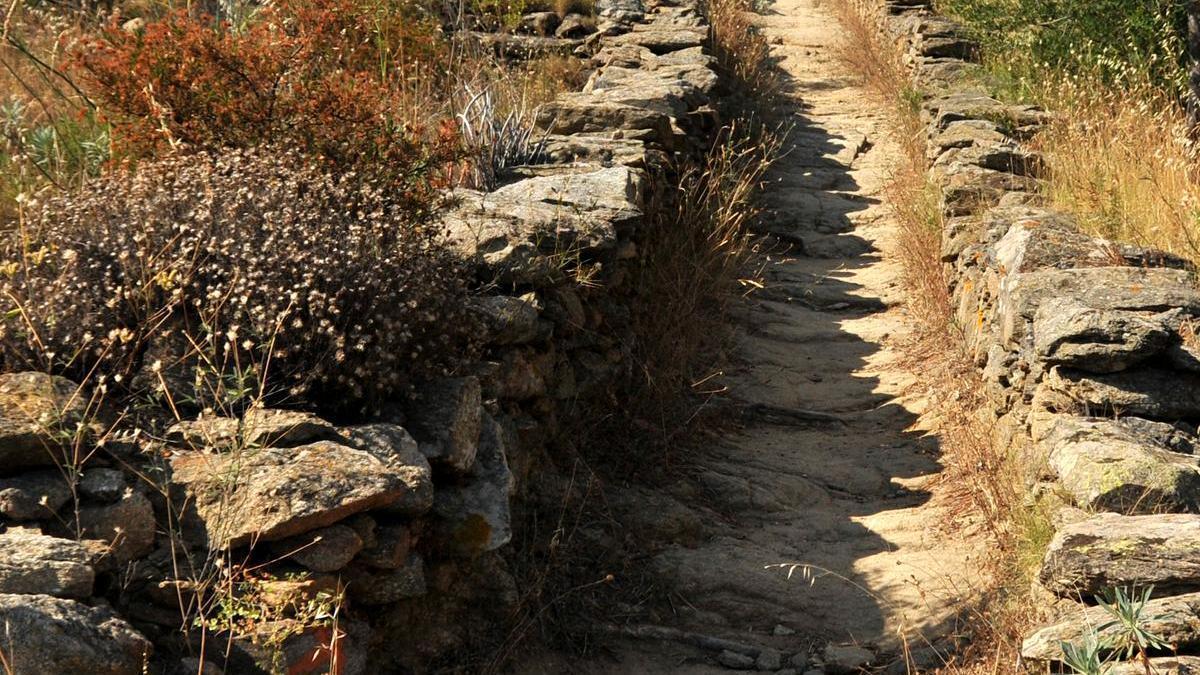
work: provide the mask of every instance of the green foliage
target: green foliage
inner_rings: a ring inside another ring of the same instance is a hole
[[[1081,675],[1104,675],[1108,668],[1101,654],[1102,646],[1094,633],[1085,634],[1082,643],[1077,645],[1069,642],[1060,643],[1063,654],[1063,663],[1074,673]]]
[[[1112,84],[1149,82],[1179,92],[1186,84],[1184,65],[1185,55],[1186,3],[1169,0],[940,0],[938,10],[961,19],[980,43],[991,70],[1012,85],[1020,87],[1024,81],[1072,75],[1088,75]]]
[[[1098,628],[1099,632],[1111,632],[1111,636],[1106,641],[1107,645],[1119,655],[1127,659],[1136,655],[1144,657],[1151,649],[1165,649],[1169,646],[1165,640],[1151,631],[1146,625],[1143,613],[1152,595],[1153,589],[1152,585],[1142,589],[1129,591],[1122,588],[1114,588],[1101,596],[1100,605],[1114,618]]]
[[[1059,643],[1063,654],[1062,661],[1071,671],[1080,675],[1102,675],[1107,672],[1111,661],[1137,658],[1149,667],[1149,653],[1153,650],[1165,650],[1171,647],[1164,638],[1152,631],[1148,625],[1144,612],[1155,588],[1151,585],[1140,589],[1136,587],[1130,590],[1117,587],[1100,594],[1099,603],[1111,619],[1085,634],[1079,644],[1065,642]]]

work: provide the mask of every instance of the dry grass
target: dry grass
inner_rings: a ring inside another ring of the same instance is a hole
[[[1045,190],[1054,205],[1078,216],[1083,229],[1094,235],[1160,249],[1200,262],[1200,180],[1197,147],[1189,137],[1186,111],[1170,96],[1149,86],[1115,89],[1081,78],[1046,84],[1039,98],[1057,102],[1058,119],[1034,141],[1045,155],[1050,174]]]
[[[944,470],[932,491],[950,520],[948,527],[978,527],[995,553],[981,559],[991,562],[981,576],[985,581],[976,604],[967,609],[971,646],[941,670],[951,674],[1011,673],[1022,636],[1038,619],[1038,606],[1030,594],[1032,578],[1050,534],[1047,518],[1037,507],[1026,504],[1021,476],[1007,450],[994,443],[995,425],[977,371],[964,351],[962,337],[953,321],[952,307],[940,254],[943,219],[936,190],[927,180],[923,136],[915,102],[920,99],[912,89],[897,47],[882,40],[871,15],[854,0],[839,0],[834,6],[849,37],[840,57],[880,99],[894,107],[892,130],[904,151],[886,187],[886,201],[891,205],[899,227],[894,253],[901,263],[910,312],[915,322],[913,338],[903,347],[935,417],[927,418],[940,440]]]
[[[780,93],[783,85],[781,73],[770,53],[770,46],[765,36],[758,30],[753,21],[753,2],[749,0],[707,0],[704,6],[705,14],[711,26],[711,45],[718,62],[718,67],[729,82],[735,97],[748,99],[763,109],[769,109],[774,97]]]

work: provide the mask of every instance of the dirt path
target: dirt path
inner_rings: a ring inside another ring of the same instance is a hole
[[[796,246],[788,255],[774,259],[767,272],[768,287],[739,317],[737,368],[726,384],[749,414],[736,434],[701,452],[699,476],[673,494],[682,505],[702,511],[703,537],[666,545],[650,562],[655,572],[674,586],[679,600],[676,613],[663,624],[772,648],[787,654],[820,651],[829,642],[862,644],[881,654],[898,652],[900,631],[907,631],[912,644],[947,633],[969,585],[972,547],[937,528],[943,519],[923,488],[939,471],[937,439],[913,429],[922,403],[904,396],[913,383],[890,346],[905,329],[897,264],[887,256],[896,230],[881,191],[900,150],[887,138],[884,111],[836,62],[835,49],[842,28],[819,0],[779,0],[761,21],[793,83],[795,132],[770,189],[770,233]],[[632,641],[610,660],[568,664],[573,673],[721,673],[708,653],[671,643]],[[677,507],[655,503],[642,518],[685,532]],[[788,580],[786,570],[764,567],[776,563],[808,563],[816,581],[805,580],[802,568]]]

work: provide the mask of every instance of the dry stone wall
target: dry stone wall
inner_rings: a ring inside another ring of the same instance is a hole
[[[1081,645],[1090,632],[1109,623],[1103,608],[1090,606],[1105,588],[1154,585],[1154,598],[1144,612],[1148,625],[1178,650],[1178,655],[1155,660],[1155,673],[1193,672],[1200,651],[1200,460],[1196,455],[1200,417],[1200,355],[1193,327],[1200,310],[1195,272],[1186,261],[1164,253],[1104,240],[1081,233],[1071,215],[1045,206],[1036,189],[1044,166],[1025,143],[1050,117],[1037,107],[1007,104],[989,95],[972,76],[975,48],[959,24],[934,14],[927,0],[868,0],[863,3],[887,35],[899,43],[922,99],[920,113],[926,136],[930,180],[939,189],[945,222],[941,251],[957,323],[985,386],[996,431],[993,441],[1016,457],[1025,473],[1032,497],[1053,508],[1056,531],[1041,568],[1040,581],[1060,620],[1029,634],[1022,647],[1023,660],[1038,665],[1061,660],[1063,641]],[[1127,664],[1113,672],[1144,672],[1143,664]]]
[[[547,133],[544,163],[515,168],[493,192],[458,191],[441,221],[485,292],[471,300],[484,332],[485,356],[454,377],[430,383],[380,418],[347,427],[298,411],[253,409],[239,419],[214,417],[179,421],[161,439],[127,433],[95,447],[104,430],[93,422],[76,384],[42,373],[0,374],[0,622],[20,638],[0,645],[13,673],[46,675],[226,672],[418,672],[437,658],[444,663],[476,632],[502,625],[518,593],[503,554],[513,536],[513,511],[552,472],[547,461],[576,416],[612,405],[611,387],[630,366],[626,348],[631,306],[640,300],[630,282],[645,235],[647,194],[666,187],[663,167],[673,158],[703,146],[716,118],[708,104],[718,82],[711,57],[704,52],[708,30],[693,0],[596,0],[596,29],[576,18],[559,43],[588,59],[593,69],[584,91],[564,95],[542,109],[537,122]],[[257,570],[243,577],[260,605],[238,606],[203,584],[219,580],[234,565]],[[303,614],[340,586],[348,591],[335,628]],[[208,625],[202,651],[198,603],[221,621]],[[266,605],[292,610],[265,616]],[[244,619],[230,632],[229,618]]]

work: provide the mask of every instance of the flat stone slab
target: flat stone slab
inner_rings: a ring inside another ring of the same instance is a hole
[[[179,453],[170,459],[173,482],[184,490],[196,515],[203,524],[211,547],[237,546],[255,541],[273,541],[330,525],[353,514],[394,504],[414,492],[401,463],[393,458],[381,458],[369,452],[326,441],[291,448],[271,448],[219,455],[199,452]]]
[[[1200,514],[1162,514],[1135,516],[1101,513],[1064,526],[1056,533],[1047,550],[1040,574],[1043,585],[1056,594],[1071,597],[1094,595],[1108,588],[1154,585],[1156,594],[1169,594],[1200,590]]]
[[[1129,415],[1162,420],[1175,421],[1200,417],[1200,374],[1153,367],[1146,367],[1112,373],[1089,373],[1078,370],[1056,367],[1045,377],[1045,385],[1059,395],[1062,401],[1070,401],[1076,414],[1123,416]]]
[[[15,529],[0,534],[0,594],[44,594],[65,598],[86,598],[92,594],[95,574],[89,563],[89,556],[83,547],[75,541],[42,535],[32,531]]]

